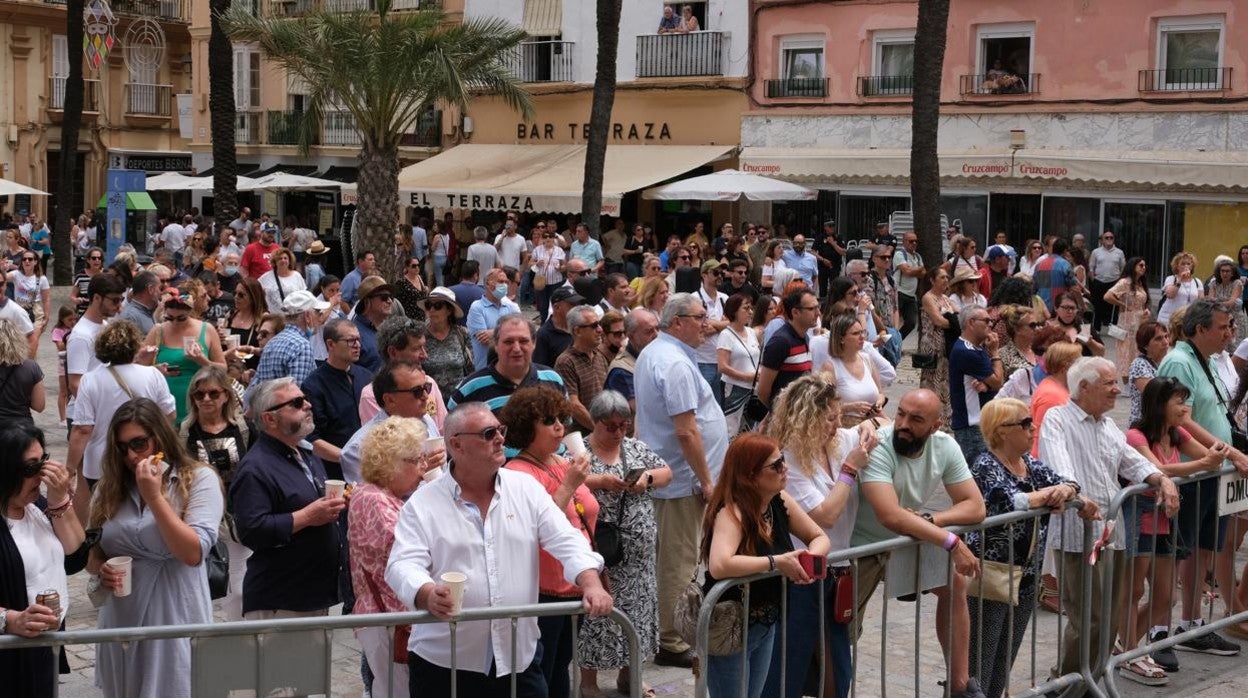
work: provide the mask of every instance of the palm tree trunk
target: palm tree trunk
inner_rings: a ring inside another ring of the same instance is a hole
[[[352,247],[357,252],[367,250],[374,252],[377,262],[377,274],[386,279],[396,279],[403,273],[392,253],[394,236],[399,222],[398,199],[398,184],[399,164],[397,143],[378,146],[365,139],[359,156],[358,201]]]
[[[596,239],[599,235],[599,224],[602,204],[606,150],[616,87],[616,61],[618,49],[621,8],[621,0],[597,0],[597,25],[598,47],[585,165],[584,184],[582,199],[582,220],[589,227],[590,235]]]
[[[221,25],[220,16],[230,9],[231,0],[210,0],[211,28],[208,59],[210,84],[210,121],[212,136],[213,176],[213,215],[219,225],[227,224],[238,216],[237,194],[237,168],[235,134],[236,107],[234,99],[233,48],[231,41]]]
[[[54,258],[53,278],[60,284],[68,283],[72,276],[72,266],[74,241],[69,239],[70,217],[78,215],[83,193],[75,190],[75,176],[78,160],[78,147],[84,98],[83,66],[83,0],[66,0],[66,37],[68,53],[69,73],[66,79],[61,128],[61,145],[57,186],[51,214],[52,230],[51,242]]]
[[[950,4],[949,0],[920,0],[914,52],[914,72],[912,108],[911,181],[912,206],[919,251],[929,268],[943,262],[940,220],[940,176],[938,154],[938,132],[943,61],[946,47],[946,33]]]

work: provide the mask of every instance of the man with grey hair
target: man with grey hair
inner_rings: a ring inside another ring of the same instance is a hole
[[[644,308],[633,309],[625,318],[624,327],[627,343],[609,365],[605,388],[622,394],[635,412],[634,374],[637,358],[642,350],[658,336],[658,317],[651,310]]]
[[[327,476],[321,461],[303,441],[314,429],[311,405],[293,378],[283,377],[257,384],[249,397],[250,413],[260,430],[259,438],[237,465],[228,491],[240,541],[252,550],[243,584],[243,618],[256,620],[323,615],[339,601],[338,584],[340,547],[337,518],[347,505],[343,495],[327,496],[325,482]]]
[[[1003,362],[998,355],[999,337],[989,329],[989,317],[986,309],[973,304],[964,307],[959,314],[960,335],[949,354],[949,373],[951,412],[951,428],[967,462],[972,462],[986,447],[979,426],[981,407],[994,397],[1004,382]]]
[[[475,370],[479,370],[486,366],[490,348],[493,342],[493,330],[502,316],[521,312],[520,307],[507,297],[509,288],[507,276],[502,268],[489,269],[485,277],[485,294],[470,305],[467,317],[467,328],[469,333]]]
[[[693,294],[681,293],[672,295],[665,304],[659,322],[659,335],[640,352],[635,366],[636,435],[672,467],[673,478],[670,484],[653,492],[659,544],[657,551],[660,645],[655,661],[659,665],[691,667],[692,651],[673,626],[676,598],[691,577],[697,560],[699,533],[705,502],[709,500],[724,459],[728,443],[725,415],[698,367],[694,350],[701,342],[707,316],[703,303]]]
[[[477,284],[484,286],[488,271],[501,266],[498,251],[495,247],[487,242],[488,230],[483,226],[476,226],[473,232],[475,242],[469,246],[467,253],[467,260],[476,261],[483,272]]]
[[[587,406],[603,390],[608,372],[608,360],[598,349],[603,340],[603,329],[594,307],[587,305],[580,305],[571,309],[567,316],[569,328],[573,338],[572,344],[556,359],[554,367],[563,379],[568,395],[573,420],[582,433],[589,434],[594,427]]]
[[[429,357],[427,349],[427,323],[403,316],[393,316],[382,323],[377,334],[378,349],[385,366],[397,361],[410,363],[422,368]],[[361,425],[371,420],[381,411],[380,401],[374,391],[374,387],[371,382],[361,393],[359,404],[359,414]],[[444,397],[436,381],[429,381],[428,407],[434,423],[440,428],[447,413]]]
[[[1094,540],[1102,534],[1104,527],[1099,513],[1122,488],[1119,477],[1134,483],[1145,482],[1160,489],[1159,504],[1170,517],[1178,510],[1178,492],[1173,483],[1149,459],[1127,444],[1125,436],[1109,415],[1121,390],[1115,365],[1102,357],[1084,357],[1075,361],[1066,374],[1071,401],[1046,412],[1039,437],[1039,459],[1067,480],[1077,483],[1085,503],[1078,513],[1068,508],[1062,515],[1060,528],[1050,532],[1050,542],[1058,552],[1063,610],[1069,620],[1063,638],[1062,651],[1050,677],[1079,672],[1080,636],[1089,632],[1093,649],[1101,646],[1102,637],[1117,638],[1122,615],[1123,597],[1128,588],[1125,576],[1131,562],[1124,553],[1111,555],[1094,566],[1085,566],[1082,527],[1078,517],[1089,520]],[[1114,594],[1110,618],[1102,617],[1101,591],[1107,575],[1112,575]],[[1126,540],[1119,526],[1109,539],[1109,548],[1122,552]],[[1091,600],[1081,596],[1081,574],[1093,574]],[[1091,626],[1082,628],[1083,602],[1091,603]],[[1030,429],[1030,425],[1022,424],[1018,428]]]
[[[285,322],[285,328],[269,340],[265,346],[255,373],[248,389],[266,381],[281,377],[292,377],[297,384],[302,384],[316,367],[308,336],[321,322],[320,312],[329,307],[329,303],[316,299],[309,291],[302,290],[287,294],[282,305]]]
[[[1248,458],[1232,446],[1232,423],[1228,414],[1230,394],[1209,358],[1224,349],[1233,334],[1230,315],[1224,305],[1213,299],[1201,299],[1188,306],[1183,317],[1183,332],[1187,340],[1176,344],[1158,366],[1157,376],[1175,378],[1191,391],[1186,403],[1192,408],[1182,427],[1197,442],[1206,448],[1218,450],[1242,472],[1248,471]],[[1179,633],[1202,624],[1200,616],[1204,575],[1214,557],[1224,544],[1228,518],[1217,515],[1219,479],[1213,478],[1183,485],[1180,491],[1182,503],[1177,520],[1180,597],[1182,609],[1178,626]],[[1179,643],[1178,649],[1225,655],[1239,654],[1239,646],[1224,639],[1215,632]]]

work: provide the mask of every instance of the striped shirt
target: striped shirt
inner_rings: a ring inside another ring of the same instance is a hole
[[[514,383],[509,379],[496,371],[494,365],[490,365],[467,376],[451,395],[447,403],[448,412],[454,410],[458,405],[470,402],[484,402],[496,416],[514,392],[522,388],[540,386],[551,387],[566,396],[567,392],[563,379],[558,372],[551,368],[540,364],[531,364],[528,374],[520,383]]]
[[[771,395],[767,397],[769,403],[790,383],[811,372],[813,365],[812,358],[806,336],[795,331],[790,322],[785,322],[767,342],[761,357],[760,366],[779,372],[772,385]]]
[[[1125,436],[1110,417],[1103,415],[1098,421],[1072,401],[1047,411],[1042,424],[1039,445],[1040,460],[1062,477],[1079,483],[1082,495],[1095,503],[1101,511],[1105,511],[1111,500],[1122,488],[1118,480],[1119,476],[1138,484],[1159,471],[1151,462],[1128,444]],[[1052,533],[1053,547],[1068,552],[1082,552],[1082,524],[1076,509],[1068,508],[1062,515],[1062,525]],[[1123,526],[1115,529],[1109,545],[1120,551],[1124,546]],[[1102,535],[1105,525],[1102,520],[1091,521],[1094,540]]]

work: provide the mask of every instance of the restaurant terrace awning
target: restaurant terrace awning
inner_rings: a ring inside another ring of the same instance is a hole
[[[1120,189],[1147,188],[1175,191],[1221,193],[1248,193],[1248,154],[1222,152],[1106,151],[1062,149],[987,150],[943,151],[939,154],[940,177],[951,184],[969,184],[1035,187],[1051,185],[1069,188],[1088,187]],[[802,183],[826,182],[844,184],[905,184],[909,181],[910,152],[902,149],[868,149],[774,148],[745,147],[740,154],[740,170]]]
[[[566,213],[581,213],[586,145],[516,145],[464,144],[404,168],[399,175],[400,204],[408,206]],[[736,148],[730,145],[699,146],[665,145],[608,145],[604,173],[602,214],[618,216],[621,198],[626,194],[672,178],[725,156]]]

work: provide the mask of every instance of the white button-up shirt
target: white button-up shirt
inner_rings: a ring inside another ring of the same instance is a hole
[[[455,570],[468,576],[462,604],[464,609],[535,604],[538,597],[539,545],[562,563],[566,580],[573,584],[581,571],[603,568],[602,557],[592,551],[583,534],[572,526],[540,483],[529,474],[499,470],[493,499],[483,517],[474,504],[462,498],[461,488],[453,476],[442,477],[418,489],[401,509],[384,579],[408,607],[414,609],[416,594],[426,583],[437,583],[443,573]],[[488,673],[493,661],[498,676],[524,671],[533,661],[539,636],[536,617],[520,618],[516,632],[516,658],[511,656],[510,619],[458,623],[456,657],[460,669]],[[450,624],[439,622],[413,625],[408,648],[427,661],[446,668],[451,668]]]
[[[1039,458],[1062,477],[1076,481],[1080,486],[1082,495],[1096,504],[1101,511],[1105,511],[1111,500],[1122,488],[1118,480],[1119,475],[1137,484],[1159,471],[1151,462],[1127,443],[1125,435],[1109,417],[1104,415],[1097,421],[1072,401],[1064,405],[1050,409],[1044,416],[1039,441]],[[1082,527],[1077,510],[1068,507],[1062,515],[1062,527],[1050,533],[1054,548],[1068,552],[1082,552]],[[1125,541],[1122,526],[1117,526],[1109,543],[1113,549],[1122,549]],[[1102,535],[1105,524],[1102,520],[1092,521],[1094,540]]]

